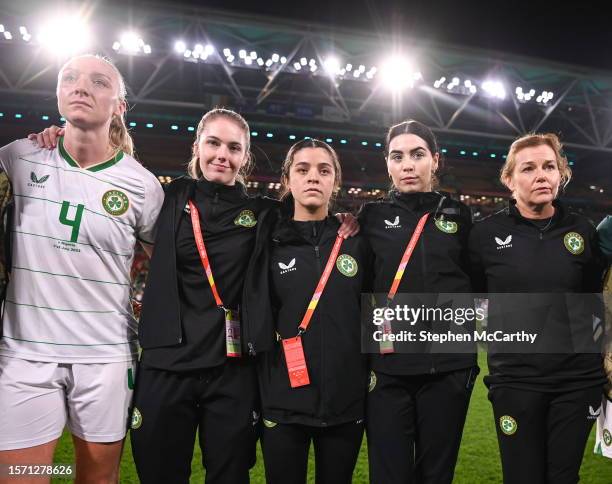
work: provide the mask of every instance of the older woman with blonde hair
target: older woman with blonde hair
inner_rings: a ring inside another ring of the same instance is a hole
[[[562,351],[574,332],[593,332],[591,318],[571,319],[560,302],[569,293],[601,293],[604,263],[593,224],[584,216],[571,211],[558,197],[571,178],[571,171],[558,136],[549,133],[524,135],[512,144],[501,172],[501,181],[513,193],[508,207],[476,224],[470,235],[470,256],[474,272],[474,290],[492,293],[540,293],[538,308],[516,303],[512,313],[504,307],[504,324],[535,325],[543,339],[554,327],[555,341],[546,354],[536,354],[489,352],[489,374],[485,379],[494,413],[505,483],[578,483],[580,465],[589,433],[598,413],[605,379],[601,354],[580,349]],[[547,347],[540,345],[533,352]]]

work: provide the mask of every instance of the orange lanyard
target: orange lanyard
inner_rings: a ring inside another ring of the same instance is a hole
[[[330,275],[339,253],[342,244],[344,240],[341,236],[337,236],[324,270],[317,285],[314,293],[298,329],[298,334],[301,334],[305,332],[309,324],[313,314],[321,297]]]
[[[390,290],[387,297],[388,302],[391,302],[394,298],[398,289],[401,280],[404,274],[405,269],[410,259],[418,241],[423,231],[426,222],[430,214],[426,212],[420,219],[414,232],[405,250],[395,276]]]
[[[194,236],[197,247],[200,257],[203,266],[216,303],[218,307],[223,308],[223,303],[217,291],[216,284],[214,280],[210,263],[206,250],[200,224],[199,212],[195,204],[190,200],[188,201]]]

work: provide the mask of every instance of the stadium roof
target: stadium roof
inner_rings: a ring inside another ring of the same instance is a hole
[[[129,116],[141,152],[157,171],[181,171],[174,156],[161,157],[157,145],[163,140],[193,137],[193,130],[203,112],[216,105],[231,106],[245,115],[257,136],[253,140],[265,153],[264,171],[273,178],[286,147],[294,139],[308,136],[329,139],[342,153],[348,177],[355,185],[385,186],[386,180],[380,156],[386,126],[411,117],[430,125],[438,135],[449,164],[476,183],[476,170],[491,180],[503,159],[511,140],[529,131],[550,131],[560,133],[577,176],[574,185],[577,198],[593,197],[597,204],[608,205],[612,188],[612,72],[486,50],[437,44],[399,36],[386,36],[348,29],[191,6],[178,6],[169,2],[144,7],[95,4],[53,14],[82,14],[92,31],[89,51],[102,53],[114,60],[126,79],[132,109]],[[36,31],[51,18],[40,2],[22,1],[0,7],[0,23],[11,38],[0,32],[0,105],[5,118],[14,121],[1,132],[5,137],[16,129],[13,116],[20,113],[23,126],[30,115],[39,125],[44,115],[57,122],[54,94],[57,71],[61,61],[46,51],[54,36],[64,36],[62,47],[86,47],[78,38],[70,39],[71,27],[58,27],[40,42]],[[480,192],[504,193],[499,185],[490,181],[489,189]],[[189,143],[182,139],[182,161],[186,158]]]

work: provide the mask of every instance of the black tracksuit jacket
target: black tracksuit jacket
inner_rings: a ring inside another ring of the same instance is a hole
[[[388,294],[403,254],[421,216],[429,211],[430,215],[405,271],[397,293],[471,293],[467,247],[468,235],[472,225],[471,211],[466,205],[450,198],[450,194],[437,192],[401,193],[392,190],[387,198],[364,205],[359,217],[361,231],[374,251],[374,275],[373,292]],[[459,353],[449,354],[428,352],[428,343],[422,342],[419,354],[401,354],[371,355],[371,366],[374,370],[393,375],[419,375],[463,369],[476,365],[475,353]],[[456,231],[451,233],[444,232],[436,224],[436,219],[456,223]]]
[[[474,290],[479,292],[498,293],[538,293],[542,294],[599,293],[602,289],[605,261],[599,247],[595,227],[586,217],[571,212],[559,201],[554,201],[555,213],[549,226],[543,230],[521,215],[513,199],[507,208],[475,224],[470,235],[469,245],[472,268]],[[488,358],[490,376],[484,377],[487,386],[502,385],[523,389],[542,391],[571,391],[605,383],[601,355],[594,353],[571,354],[551,353],[547,354],[489,353]],[[565,312],[563,300],[553,295],[540,297],[535,306],[512,308],[522,318],[528,318],[542,328],[552,328],[563,338],[562,332],[570,336],[570,324]],[[575,253],[569,250],[564,242],[572,231],[582,238],[582,247],[576,246]],[[537,306],[546,297],[554,301],[549,311],[539,311]],[[576,330],[592,331],[592,321],[589,316],[586,328],[574,328],[574,335]],[[517,324],[524,325],[524,319]]]
[[[139,327],[139,342],[144,351],[140,360],[148,366],[171,371],[193,371],[220,365],[226,361],[224,312],[217,307],[204,271],[193,237],[190,219],[185,207],[189,199],[194,200],[199,209],[204,240],[218,291],[226,308],[235,309],[240,306],[244,277],[255,243],[257,223],[249,216],[246,224],[239,218],[246,213],[257,219],[266,211],[278,205],[277,201],[259,197],[250,198],[241,184],[227,186],[203,180],[197,181],[184,177],[175,180],[166,187],[165,199],[157,223],[156,240],[143,300],[143,306]],[[186,298],[185,291],[190,291],[190,296]],[[242,354],[248,354],[245,347]]]
[[[294,337],[330,255],[340,223],[331,216],[321,222],[295,222],[286,217],[291,203],[287,203],[283,214],[280,209],[272,212],[270,217],[261,218],[256,247],[245,282],[242,317],[245,337],[252,351],[258,352],[258,366],[263,418],[279,423],[311,425],[323,427],[363,419],[367,384],[367,356],[361,353],[361,329],[360,320],[361,292],[370,277],[370,251],[364,238],[358,235],[345,240],[341,246],[339,260],[348,254],[356,265],[356,273],[346,276],[335,264],[309,326],[302,339],[310,382],[307,386],[291,388],[280,338]]]

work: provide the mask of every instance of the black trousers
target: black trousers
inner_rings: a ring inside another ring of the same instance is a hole
[[[322,428],[296,424],[278,424],[268,421],[264,421],[261,443],[263,454],[267,484],[305,484],[307,476],[307,468],[310,442],[314,442],[315,466],[315,483],[320,484],[351,484],[354,469],[362,442],[364,427],[363,420]]]
[[[467,411],[475,379],[479,371],[478,366],[466,369],[436,374],[418,375],[391,375],[380,373],[372,373],[367,401],[366,424],[368,443],[370,482],[376,484],[432,483],[441,484],[452,482]]]
[[[552,393],[524,390],[505,387],[493,387],[489,392],[489,399],[492,403],[502,463],[504,484],[521,483],[539,484],[549,483],[562,484],[577,483],[579,479],[579,472],[587,440],[602,400],[602,386],[597,386],[576,391]]]
[[[222,366],[196,372],[182,373],[165,371],[141,365],[137,377],[133,405],[133,415],[131,423],[131,445],[139,479],[144,484],[189,483],[195,438],[198,432],[203,465],[206,470],[206,482],[236,484],[249,483],[249,470],[256,462],[256,442],[259,431],[259,401],[255,369],[250,361],[230,359]]]

